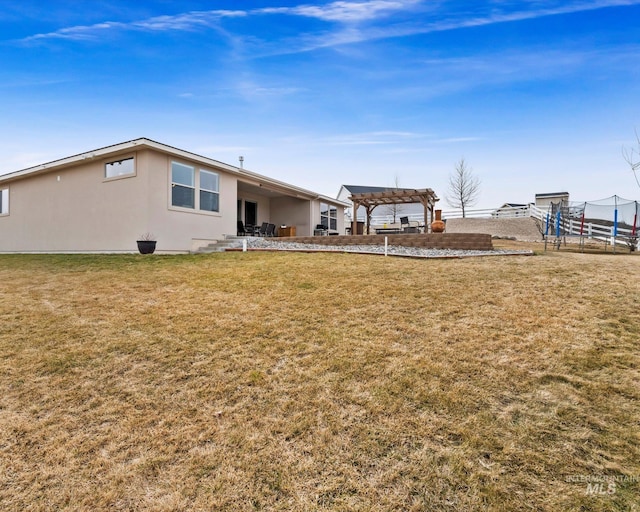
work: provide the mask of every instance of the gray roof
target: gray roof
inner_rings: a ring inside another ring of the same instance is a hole
[[[569,192],[555,192],[553,193],[536,193],[535,196],[536,198],[547,197],[553,197],[560,196],[569,195]]]
[[[414,191],[414,188],[400,187],[387,187],[369,186],[347,185],[341,185],[346,189],[352,194],[371,193],[383,192],[392,191]]]
[[[356,193],[382,192],[389,190],[391,190],[396,187],[382,187],[370,186],[348,185],[341,185],[346,189],[353,194]]]

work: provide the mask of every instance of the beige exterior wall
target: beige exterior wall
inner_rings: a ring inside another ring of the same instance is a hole
[[[9,215],[0,219],[0,252],[52,252],[69,251],[134,250],[138,219],[146,219],[147,213],[146,195],[143,157],[136,154],[136,173],[134,177],[109,180],[104,179],[104,161],[88,161],[70,168],[59,170],[8,183],[11,199]],[[122,241],[133,236],[133,245],[128,247]],[[123,207],[114,208],[115,204]]]
[[[235,234],[237,185],[236,177],[212,168],[195,165],[218,173],[220,177],[220,213],[201,212],[172,208],[170,204],[170,166],[172,160],[192,165],[188,160],[173,158],[169,155],[149,150],[141,150],[89,161],[70,167],[3,184],[0,188],[10,188],[10,215],[0,217],[0,252],[137,252],[136,240],[143,234],[149,232],[157,236],[157,252],[183,252],[192,249],[193,239],[212,240],[224,238],[224,234]],[[134,155],[136,172],[133,176],[105,179],[104,166],[106,162],[124,158]]]
[[[147,230],[155,234],[158,241],[157,251],[180,251],[191,250],[210,242],[221,239],[228,235],[236,235],[237,187],[237,178],[214,168],[198,165],[188,160],[174,157],[155,152],[149,152],[149,171],[147,176],[148,186],[148,195],[151,205]],[[171,207],[171,165],[173,161],[193,166],[197,169],[203,169],[215,172],[219,175],[219,212],[209,212],[191,209]]]
[[[296,227],[296,236],[309,236],[310,232],[311,206],[309,201],[291,197],[280,197],[271,199],[271,213],[272,221],[277,227],[283,225]]]
[[[245,221],[245,202],[249,201],[257,204],[257,220],[256,225],[260,225],[264,222],[270,222],[270,201],[268,197],[255,194],[248,192],[238,193],[238,198],[242,199],[241,220]]]
[[[9,211],[5,216],[0,209],[0,252],[137,252],[136,240],[146,233],[152,233],[157,241],[157,253],[187,252],[237,233],[238,198],[243,200],[241,217],[244,221],[244,200],[257,202],[258,224],[265,222],[281,225],[295,226],[298,236],[311,235],[316,224],[320,222],[320,199],[307,199],[294,196],[312,193],[264,178],[264,195],[258,190],[247,191],[247,184],[262,179],[253,175],[247,178],[241,192],[238,191],[238,177],[232,167],[167,146],[155,147],[151,141],[134,141],[25,170],[0,179],[0,191],[8,189]],[[219,213],[174,207],[171,203],[171,161],[218,173],[219,179]],[[135,174],[105,179],[105,163],[135,158]],[[344,232],[343,206],[338,205],[338,231]],[[322,202],[332,202],[326,198]]]

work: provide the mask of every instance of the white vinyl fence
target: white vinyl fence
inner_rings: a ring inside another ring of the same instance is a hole
[[[604,241],[613,245],[617,243],[625,245],[637,245],[637,234],[630,229],[620,226],[615,227],[609,223],[595,219],[585,222],[578,216],[565,215],[560,218],[560,225],[558,225],[557,218],[549,213],[548,208],[540,208],[531,204],[526,206],[516,207],[506,207],[495,209],[466,209],[465,218],[487,218],[502,219],[528,217],[536,218],[541,222],[543,233],[547,233],[547,238],[573,236]],[[383,214],[379,215],[372,215],[371,222],[372,227],[379,227],[394,225],[394,219],[392,214]],[[396,215],[395,224],[400,224],[400,216],[407,216],[412,223],[424,224],[424,215],[420,213]],[[442,216],[443,220],[463,217],[462,210],[442,210]],[[434,219],[428,218],[429,223]]]

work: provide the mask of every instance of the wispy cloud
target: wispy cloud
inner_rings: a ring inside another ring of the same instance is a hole
[[[320,34],[308,35],[301,39],[301,44],[297,46],[289,45],[283,48],[284,53],[308,52],[317,49],[371,41],[420,35],[514,22],[531,20],[541,18],[596,10],[608,8],[640,5],[640,0],[595,0],[590,2],[564,3],[551,7],[529,9],[525,5],[514,11],[501,11],[494,5],[488,14],[462,15],[448,13],[446,8],[431,13],[432,17],[416,22],[403,22],[362,27],[351,26]],[[538,1],[532,3],[538,6]]]
[[[414,29],[422,33],[451,30],[502,23],[522,21],[540,18],[602,9],[616,7],[636,5],[640,4],[640,0],[595,0],[593,1],[580,1],[575,3],[563,2],[556,6],[551,6],[546,8],[528,9],[521,9],[510,12],[501,12],[495,9],[491,14],[484,16],[471,17],[460,19],[448,19],[425,25],[421,30],[415,26]],[[535,6],[540,2],[532,2]]]
[[[131,30],[153,32],[180,31],[192,31],[199,28],[215,26],[222,18],[247,16],[247,11],[235,10],[213,10],[211,11],[194,11],[171,16],[157,16],[145,20],[129,22],[118,22],[108,21],[91,25],[68,27],[52,32],[37,34],[23,38],[20,42],[31,42],[49,39],[63,39],[79,41],[95,39],[101,33],[112,30]]]
[[[420,4],[423,0],[406,0],[402,1],[394,0],[372,0],[356,2],[338,1],[323,5],[303,5],[295,7],[283,8],[267,8],[259,10],[265,14],[269,13],[288,14],[314,18],[327,21],[349,23],[375,19],[390,13],[404,10],[413,5]]]
[[[540,8],[541,2],[516,2],[517,8],[510,3],[478,3],[472,12],[455,13],[454,2],[429,2],[425,0],[369,0],[365,1],[337,1],[320,5],[306,4],[290,7],[270,7],[246,10],[222,10],[194,11],[172,15],[158,16],[143,20],[127,22],[119,21],[107,21],[91,25],[68,27],[51,32],[36,34],[23,38],[21,42],[33,42],[60,39],[80,41],[94,39],[106,31],[144,31],[148,32],[191,31],[215,27],[228,18],[250,18],[258,16],[284,15],[316,19],[327,23],[326,30],[316,33],[299,34],[298,44],[292,44],[291,39],[282,45],[277,53],[297,53],[324,47],[331,47],[373,40],[393,38],[520,21],[608,8],[640,5],[640,0],[591,0],[547,2]],[[401,14],[407,15],[398,20],[392,17]]]
[[[304,145],[333,146],[383,146],[399,150],[405,150],[416,145],[422,148],[429,146],[460,143],[477,141],[482,139],[476,136],[452,137],[438,137],[431,134],[407,131],[397,131],[389,130],[387,131],[378,131],[355,133],[349,133],[323,138],[314,137],[310,140],[305,140]],[[295,140],[301,142],[300,137]],[[288,140],[290,143],[296,141]]]
[[[385,96],[389,101],[427,101],[437,98],[451,97],[463,92],[486,87],[504,87],[515,84],[550,82],[586,72],[592,73],[596,70],[608,70],[623,69],[623,65],[629,61],[629,56],[637,55],[637,47],[621,47],[614,50],[607,49],[597,50],[563,48],[563,50],[549,50],[541,48],[516,49],[498,52],[483,52],[462,57],[436,58],[417,60],[414,65],[405,69],[394,70],[393,80],[394,86],[386,89]]]
[[[371,0],[359,2],[339,1],[319,6],[306,4],[294,7],[277,7],[246,10],[225,10],[193,11],[170,16],[157,16],[144,20],[128,22],[107,21],[91,25],[68,27],[51,32],[37,34],[22,38],[22,42],[42,41],[48,39],[87,40],[95,38],[100,33],[110,30],[131,30],[155,32],[168,31],[190,31],[213,26],[226,18],[233,18],[272,15],[276,14],[312,18],[324,21],[347,24],[385,17],[392,13],[406,10],[412,6],[420,4],[425,0]]]

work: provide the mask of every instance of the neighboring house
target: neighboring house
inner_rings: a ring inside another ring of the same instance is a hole
[[[549,207],[551,203],[557,204],[560,203],[568,204],[569,200],[569,192],[555,192],[553,193],[539,193],[535,195],[535,206],[542,209],[545,209]]]
[[[237,233],[237,221],[258,225],[263,222],[296,227],[296,235],[311,235],[318,224],[333,225],[337,231],[344,232],[344,209],[349,204],[224,163],[144,138],[140,138],[0,176],[0,252],[136,252],[136,241],[143,233],[153,233],[157,239],[157,252],[187,252]]]
[[[505,203],[498,208],[492,213],[492,217],[525,217],[530,215],[527,209],[528,205],[527,204],[513,203]]]
[[[424,216],[424,206],[418,203],[410,203],[408,204],[385,205],[377,207],[374,211],[374,216],[387,218],[389,222],[393,222],[394,215],[399,223],[400,216],[407,216],[421,218]],[[337,196],[338,201],[349,203],[350,207],[345,210],[346,224],[350,223],[353,219],[353,205],[349,199],[353,193],[354,194],[384,192],[394,190],[402,190],[402,188],[388,187],[360,186],[356,185],[342,185]],[[366,211],[363,207],[359,207],[357,213],[357,220],[363,222],[366,220]]]

